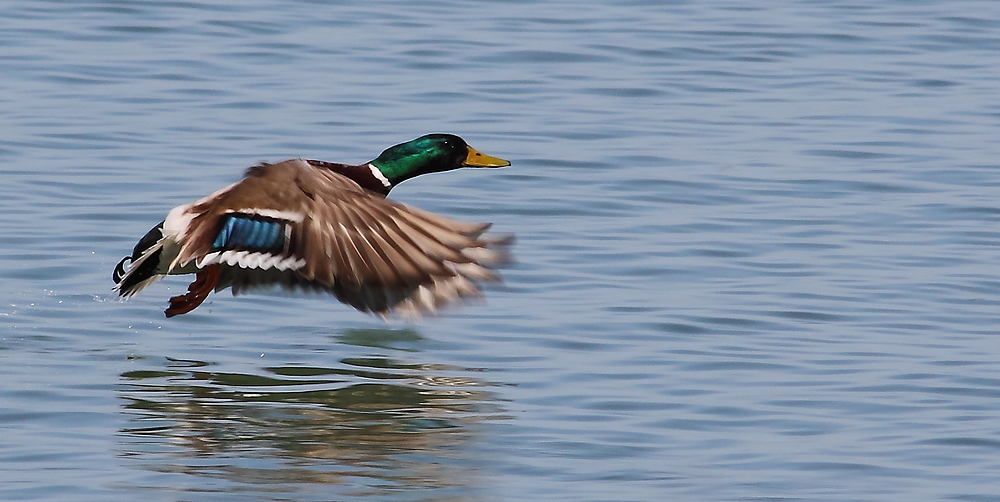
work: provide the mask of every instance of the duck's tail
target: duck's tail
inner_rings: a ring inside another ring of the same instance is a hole
[[[151,229],[134,247],[132,255],[124,257],[116,266],[113,273],[113,279],[116,283],[113,290],[118,291],[119,295],[126,298],[137,293],[160,278],[162,274],[157,273],[162,255],[163,221]]]

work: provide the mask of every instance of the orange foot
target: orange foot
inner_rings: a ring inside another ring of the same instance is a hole
[[[198,307],[215,287],[218,281],[220,270],[220,264],[213,264],[198,271],[194,282],[189,285],[187,294],[170,298],[170,306],[165,311],[166,317],[169,318],[178,315],[187,313]]]

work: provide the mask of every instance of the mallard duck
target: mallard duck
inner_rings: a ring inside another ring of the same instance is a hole
[[[118,264],[112,274],[120,297],[129,298],[165,275],[196,273],[187,293],[171,298],[166,317],[192,312],[211,292],[231,288],[234,295],[260,287],[273,285],[326,292],[361,311],[386,316],[416,317],[434,312],[458,299],[481,296],[477,281],[499,281],[499,275],[489,267],[505,259],[505,249],[513,238],[482,235],[490,224],[460,222],[384,198],[394,186],[415,176],[465,167],[504,167],[511,162],[477,152],[457,135],[431,134],[388,148],[371,162],[353,165],[298,159],[249,167],[243,179],[194,202],[173,208],[162,222],[150,230]]]

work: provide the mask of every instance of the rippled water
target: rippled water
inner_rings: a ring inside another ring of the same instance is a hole
[[[755,9],[738,2],[309,2],[31,2],[0,6],[0,301],[0,500],[604,500],[1000,500],[1000,267],[1000,126],[1000,6],[992,2],[779,2]],[[465,170],[408,181],[392,197],[427,209],[517,233],[516,263],[504,269],[505,285],[487,288],[488,301],[415,325],[383,323],[322,297],[216,295],[191,315],[165,320],[161,310],[188,278],[166,280],[124,304],[110,292],[113,265],[167,210],[230,183],[253,162],[299,157],[361,163],[394,144],[436,130],[457,133],[484,152],[513,160],[505,170]]]

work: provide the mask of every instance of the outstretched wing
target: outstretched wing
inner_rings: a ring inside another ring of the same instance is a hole
[[[433,312],[458,299],[481,296],[477,281],[497,281],[501,278],[488,266],[504,260],[510,239],[488,239],[481,235],[490,225],[460,222],[388,200],[361,188],[350,179],[327,169],[318,169],[299,159],[252,167],[242,181],[190,205],[174,209],[164,224],[163,236],[181,244],[169,270],[189,270],[219,263],[224,265],[216,290],[232,286],[234,293],[274,284],[290,287],[326,291],[362,311],[410,316]]]

